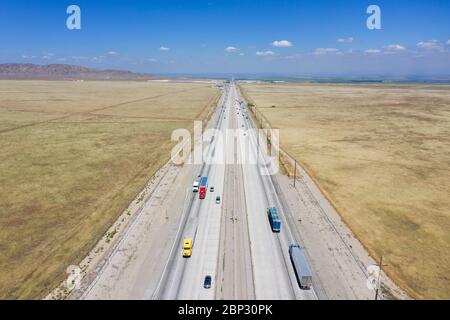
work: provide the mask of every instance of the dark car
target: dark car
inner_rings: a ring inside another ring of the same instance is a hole
[[[215,188],[213,186],[211,187],[210,188],[210,192],[214,192]]]
[[[205,278],[204,283],[204,288],[206,289],[210,289],[211,287],[212,281],[212,277],[209,275],[208,274]]]

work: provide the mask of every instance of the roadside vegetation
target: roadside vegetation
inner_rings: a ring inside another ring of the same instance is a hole
[[[177,128],[193,129],[193,120],[204,119],[220,95],[219,90],[206,83],[88,82],[0,81],[0,299],[17,299],[42,298],[67,277],[66,268],[81,261],[129,204],[140,192],[151,177],[170,157],[172,131]]]
[[[241,84],[243,93],[269,121],[273,127],[281,129],[281,146],[302,163],[337,209],[342,217],[375,259],[382,255],[386,263],[385,270],[411,297],[425,299],[450,299],[450,293],[450,85],[405,85],[291,84]]]

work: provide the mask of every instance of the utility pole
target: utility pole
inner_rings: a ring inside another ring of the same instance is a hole
[[[280,144],[278,144],[278,165],[282,164],[281,163],[281,151]]]
[[[257,161],[257,165],[259,165],[259,157],[260,141],[260,133],[259,129],[255,130],[258,132],[256,132],[257,138],[257,153],[256,157]]]
[[[295,162],[294,167],[294,189],[296,186],[296,178],[297,164],[296,160],[294,160],[294,164]]]
[[[375,296],[375,300],[378,300],[380,285],[381,280],[382,266],[383,256],[381,255],[379,263],[379,273],[377,283],[376,293]]]

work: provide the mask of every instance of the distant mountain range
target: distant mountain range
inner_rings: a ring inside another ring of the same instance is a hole
[[[149,74],[137,73],[128,71],[114,70],[102,70],[73,65],[61,64],[40,65],[30,64],[11,63],[9,64],[0,64],[0,79],[5,80],[74,80],[123,81],[139,81],[152,80],[160,78]]]

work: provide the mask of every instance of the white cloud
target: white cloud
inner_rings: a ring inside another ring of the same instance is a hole
[[[49,60],[53,59],[55,55],[54,53],[47,53],[43,55],[42,58],[42,59]]]
[[[97,56],[90,58],[90,61],[95,62],[103,62],[106,57],[107,56],[101,55],[99,56]]]
[[[318,55],[330,54],[339,52],[339,50],[335,48],[317,48],[313,53],[313,54]]]
[[[438,40],[432,40],[428,41],[425,41],[417,43],[417,47],[424,50],[440,50],[442,49],[442,45],[441,44]]]
[[[21,57],[24,59],[34,59],[38,57],[36,56],[22,55]]]
[[[225,47],[225,51],[229,53],[235,53],[241,50],[237,48],[232,46],[230,46],[226,48]]]
[[[151,62],[157,62],[158,60],[154,58],[149,58],[148,61]]]
[[[449,40],[445,43],[448,45],[450,45],[450,40]]]
[[[80,56],[73,56],[69,57],[70,59],[77,60],[89,60],[89,59],[88,57]]]
[[[354,39],[353,37],[349,37],[347,38],[341,38],[337,39],[337,42],[342,43],[351,43],[355,40]]]
[[[256,54],[258,56],[262,56],[264,57],[269,56],[273,56],[276,54],[272,51],[257,51]]]
[[[292,42],[286,40],[282,40],[280,41],[274,41],[272,42],[272,46],[277,47],[291,47],[293,46]]]
[[[244,56],[246,54],[243,53],[239,53],[239,56]]]
[[[390,51],[400,52],[401,51],[406,51],[406,48],[405,47],[398,44],[393,44],[395,45],[389,45],[384,47],[385,50]]]
[[[381,52],[381,50],[375,49],[370,49],[363,51],[367,54],[376,54]]]
[[[161,51],[170,51],[170,48],[162,46],[158,49]]]

